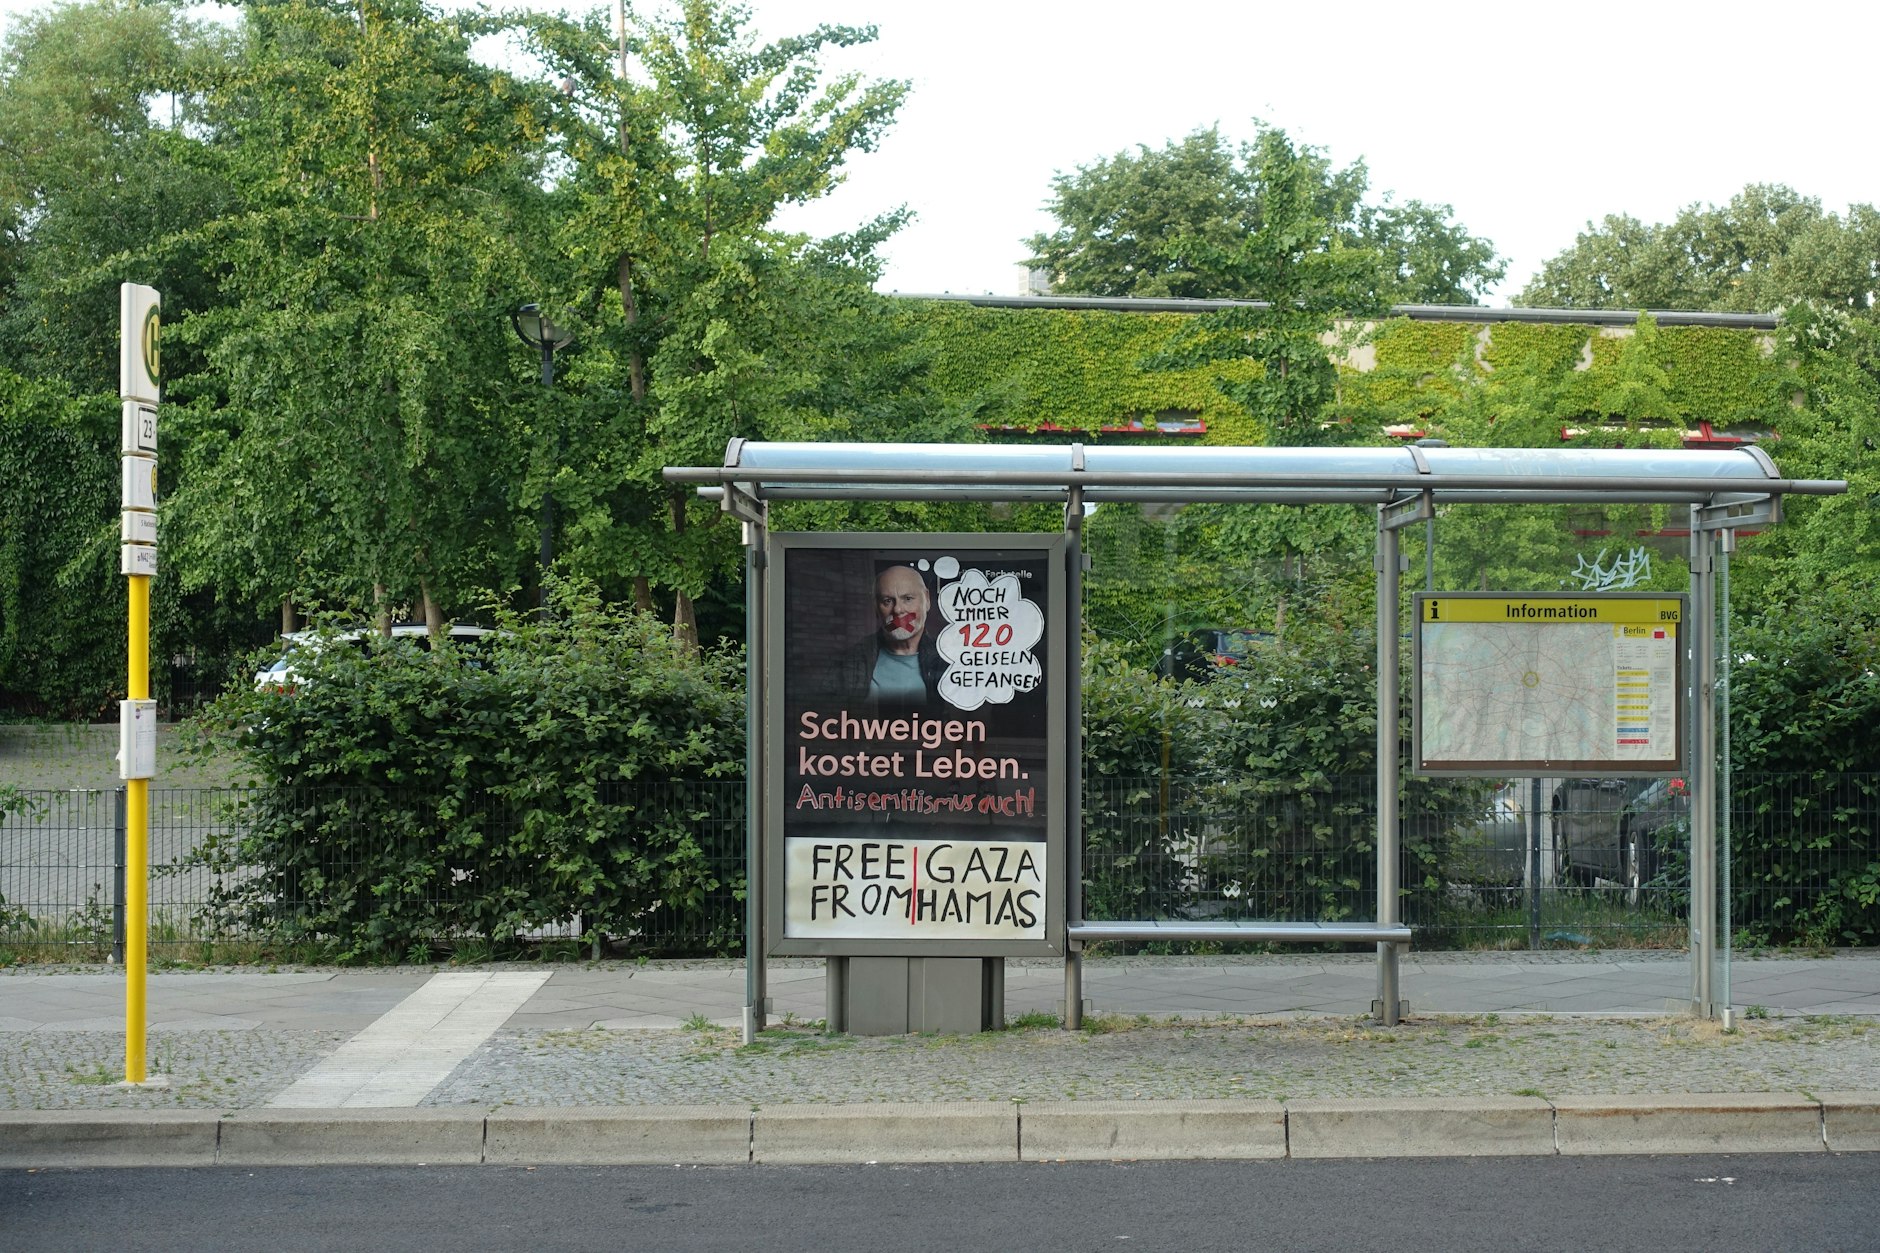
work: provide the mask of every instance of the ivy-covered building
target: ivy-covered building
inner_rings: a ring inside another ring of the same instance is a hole
[[[1432,435],[1467,387],[1498,374],[1528,380],[1523,416],[1544,410],[1563,440],[1614,422],[1678,439],[1690,447],[1715,447],[1762,440],[1772,435],[1772,416],[1793,402],[1789,367],[1776,352],[1774,315],[1399,306],[1386,320],[1341,328],[1327,344],[1341,364],[1339,398],[1329,421],[1354,424],[1353,438]],[[938,399],[965,407],[988,432],[1081,434],[1085,438],[1242,444],[1267,442],[1266,432],[1218,384],[1260,368],[1250,361],[1191,369],[1152,368],[1187,318],[1242,302],[1036,296],[903,297],[899,316],[920,329],[933,354],[929,382]]]

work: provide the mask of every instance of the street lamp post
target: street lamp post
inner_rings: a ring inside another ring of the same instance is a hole
[[[552,389],[554,378],[554,353],[573,342],[572,332],[558,326],[542,314],[537,304],[529,302],[511,314],[512,325],[520,340],[540,351],[542,385]],[[538,607],[546,607],[545,579],[554,557],[554,517],[551,484],[561,458],[560,427],[557,423],[548,483],[544,484],[540,524],[539,546]]]

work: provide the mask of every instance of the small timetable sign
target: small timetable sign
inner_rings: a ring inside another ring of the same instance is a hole
[[[1415,683],[1411,702],[1415,770],[1427,774],[1505,775],[1568,774],[1637,775],[1676,773],[1682,770],[1685,717],[1683,648],[1684,597],[1643,594],[1482,593],[1424,593],[1416,596]]]

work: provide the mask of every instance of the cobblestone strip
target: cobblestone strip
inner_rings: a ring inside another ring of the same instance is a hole
[[[1387,1030],[1358,1021],[1321,1019],[1196,1021],[1094,1019],[1097,1031],[1017,1030],[971,1036],[849,1037],[798,1029],[768,1031],[749,1047],[732,1031],[505,1030],[492,1037],[425,1099],[425,1105],[610,1106],[980,1100],[1001,1101],[1365,1098],[1408,1096],[1523,1096],[1880,1090],[1880,1024],[1860,1018],[1749,1022],[1733,1033],[1685,1018],[1499,1020],[1490,1015],[1476,1018],[1422,1017]]]

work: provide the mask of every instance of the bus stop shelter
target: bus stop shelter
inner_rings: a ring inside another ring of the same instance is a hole
[[[667,468],[667,481],[694,485],[742,523],[747,562],[749,801],[745,1039],[765,1024],[766,1000],[762,838],[771,795],[765,776],[765,674],[770,502],[797,500],[1051,502],[1063,505],[1069,613],[1075,625],[1081,599],[1081,526],[1087,506],[1103,502],[1368,505],[1376,512],[1376,916],[1366,922],[1087,920],[1082,917],[1080,659],[1073,645],[1052,661],[1067,693],[1062,728],[1069,766],[1064,955],[1066,1028],[1081,1025],[1083,946],[1108,939],[1375,943],[1377,953],[1376,1016],[1390,1026],[1403,1010],[1398,960],[1412,938],[1400,911],[1399,731],[1401,528],[1434,519],[1438,505],[1652,504],[1688,510],[1690,580],[1688,621],[1684,631],[1691,822],[1691,1013],[1712,1019],[1729,1017],[1727,920],[1719,924],[1719,901],[1727,892],[1728,832],[1719,837],[1719,734],[1716,713],[1718,621],[1727,615],[1727,569],[1738,531],[1778,525],[1784,496],[1843,493],[1844,481],[1788,479],[1757,446],[1710,450],[1500,449],[1407,446],[1331,448],[791,443],[731,440],[722,466]]]

